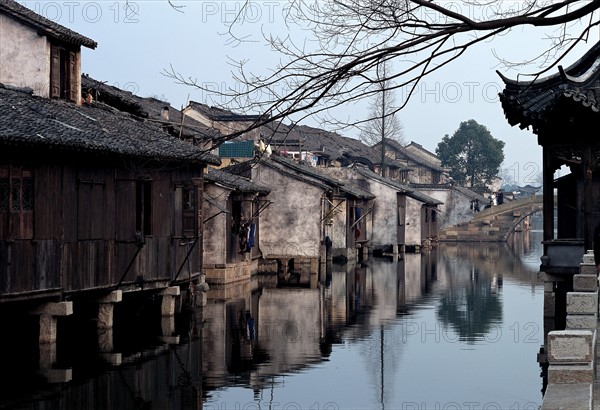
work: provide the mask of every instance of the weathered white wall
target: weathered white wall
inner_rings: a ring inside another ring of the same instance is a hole
[[[335,199],[331,202],[337,207],[333,218],[333,225],[328,227],[328,231],[331,235],[333,244],[332,246],[333,256],[343,255],[347,257],[347,211],[348,205],[346,199]]]
[[[21,87],[28,87],[33,89],[35,94],[45,97],[49,97],[50,63],[50,46],[46,37],[38,35],[35,30],[24,25],[5,15],[0,15],[0,83]]]
[[[208,265],[213,264],[224,264],[227,260],[226,252],[227,232],[227,224],[231,217],[228,214],[222,213],[204,224],[204,251],[203,262]],[[226,210],[227,206],[227,201],[230,191],[211,184],[204,184],[205,193]],[[206,201],[203,201],[203,210],[204,220],[220,212],[220,210]]]
[[[324,192],[321,188],[284,175],[279,172],[259,163],[252,171],[252,180],[259,183],[269,186],[271,190],[269,198],[273,203],[262,212],[260,218],[261,229],[259,243],[260,249],[265,257],[269,255],[286,255],[310,257],[319,257],[321,241],[321,199]]]
[[[473,218],[474,212],[470,209],[471,199],[459,191],[452,189],[435,189],[425,188],[420,191],[425,194],[444,203],[438,207],[440,211],[438,214],[438,227],[443,228],[465,222],[469,221]],[[486,204],[480,203],[480,210],[482,210]]]
[[[374,205],[373,214],[373,229],[371,233],[371,245],[375,247],[389,245],[395,245],[399,244],[398,235],[398,219],[397,196],[397,191],[385,185],[374,180],[365,180],[368,184],[368,191],[375,195],[377,199]]]
[[[353,181],[355,184],[376,196],[374,203],[372,216],[366,216],[370,221],[372,217],[372,224],[367,226],[368,238],[371,246],[376,248],[387,245],[398,245],[398,239],[397,190],[394,189],[378,181],[366,178],[349,168],[339,167],[334,167],[330,168],[324,168],[323,171],[342,180]]]
[[[405,240],[404,245],[421,245],[421,229],[422,222],[421,217],[421,213],[423,202],[407,196],[406,199]]]

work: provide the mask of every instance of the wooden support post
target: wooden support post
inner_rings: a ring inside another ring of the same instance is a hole
[[[543,147],[543,221],[544,241],[549,241],[554,239],[554,169],[552,165],[550,149],[547,147]],[[547,255],[547,244],[544,247],[544,255]]]
[[[592,167],[592,147],[587,143],[583,148],[582,162],[583,172],[583,226],[584,248],[586,250],[593,248],[593,232],[595,227],[591,226],[593,220],[592,215],[592,201],[593,185],[592,178],[593,174]]]

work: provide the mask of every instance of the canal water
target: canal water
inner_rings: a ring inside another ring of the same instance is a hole
[[[206,306],[164,323],[154,319],[151,305],[139,310],[124,308],[111,334],[99,335],[92,325],[74,322],[59,326],[59,350],[50,354],[51,364],[28,343],[2,345],[3,374],[9,378],[0,390],[0,408],[37,409],[374,409],[515,409],[538,409],[542,401],[542,380],[536,356],[543,342],[543,285],[537,281],[541,252],[541,232],[516,233],[508,244],[441,244],[419,254],[405,254],[398,258],[372,258],[359,264],[331,264],[321,278],[260,276],[245,284],[210,291]]]

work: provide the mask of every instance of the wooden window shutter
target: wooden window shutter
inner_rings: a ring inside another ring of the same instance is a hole
[[[50,97],[60,98],[61,91],[60,86],[61,69],[60,58],[60,48],[55,46],[51,46],[51,55],[50,78]]]
[[[77,79],[77,56],[75,52],[71,51],[69,53],[69,66],[67,78],[68,87],[69,95],[69,100],[76,102],[77,100],[77,94],[78,89],[77,84],[78,84]]]

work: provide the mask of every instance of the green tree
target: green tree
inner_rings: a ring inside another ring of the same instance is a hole
[[[504,159],[503,149],[505,144],[503,141],[494,138],[486,127],[471,119],[461,123],[459,127],[451,137],[446,135],[438,145],[435,152],[440,158],[442,166],[449,168],[451,177],[462,185],[474,186],[483,183],[490,183],[492,178],[498,174],[500,166]]]

